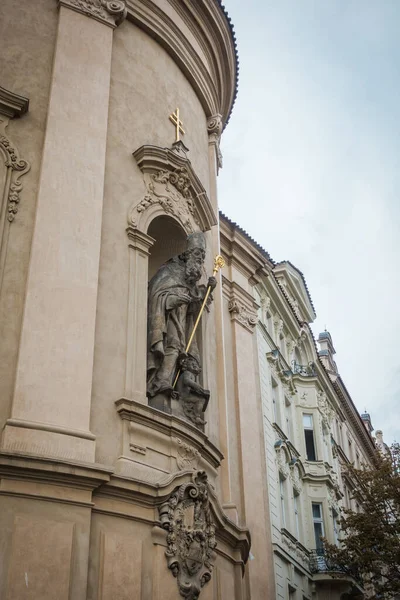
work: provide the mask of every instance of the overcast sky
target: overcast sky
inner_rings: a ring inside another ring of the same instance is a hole
[[[400,441],[400,265],[400,44],[399,40],[400,0],[224,0],[237,36],[240,67],[238,98],[222,141],[224,165],[219,177],[219,198],[221,210],[238,223],[267,250],[275,261],[288,259],[304,273],[317,313],[317,319],[312,326],[315,336],[326,327],[332,335],[338,368],[359,411],[371,413],[373,427],[383,430],[385,442]]]

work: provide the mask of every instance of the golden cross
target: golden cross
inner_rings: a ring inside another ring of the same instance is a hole
[[[175,125],[176,129],[176,138],[175,142],[178,142],[180,139],[180,133],[185,134],[185,132],[182,126],[183,124],[179,117],[179,108],[176,108],[176,113],[172,113],[169,117],[170,121]]]

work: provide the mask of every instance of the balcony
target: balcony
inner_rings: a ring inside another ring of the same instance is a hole
[[[314,575],[325,576],[333,576],[338,583],[342,580],[349,580],[353,581],[357,588],[361,590],[361,579],[358,572],[352,569],[344,569],[335,564],[328,559],[323,548],[320,549],[309,550],[310,562],[310,572]]]
[[[291,365],[293,374],[295,375],[299,375],[303,377],[315,377],[316,375],[315,367],[314,362],[310,362],[306,365],[302,365],[296,362],[297,361],[292,361]]]

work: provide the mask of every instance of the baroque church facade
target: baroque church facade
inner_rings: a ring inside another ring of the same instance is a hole
[[[289,262],[275,263],[265,250],[218,210],[217,177],[222,161],[219,144],[236,96],[238,60],[234,32],[224,6],[217,0],[186,2],[178,0],[2,0],[0,14],[3,57],[0,90],[0,597],[6,600],[188,600],[335,599],[358,597],[363,592],[356,578],[335,577],[321,552],[320,535],[336,540],[340,506],[350,506],[353,482],[346,480],[345,464],[368,462],[375,448],[369,416],[358,414],[333,360],[334,349],[330,333],[322,332],[317,349],[309,326],[316,314],[302,273]]]

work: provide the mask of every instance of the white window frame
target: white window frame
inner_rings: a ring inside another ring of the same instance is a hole
[[[313,523],[314,535],[316,547],[317,549],[321,547],[321,543],[320,540],[317,541],[315,533],[315,529],[314,525],[318,523],[322,524],[321,525],[321,537],[325,537],[324,519],[323,516],[323,504],[320,502],[312,502],[312,519]],[[314,513],[313,508],[314,505],[320,507],[320,517],[314,517]]]
[[[303,422],[304,440],[305,454],[306,460],[309,460],[313,462],[318,460],[318,456],[315,436],[314,427],[314,423],[313,414],[311,413],[303,413]],[[314,454],[315,456],[314,460],[308,458],[306,439],[305,431],[312,431],[313,439]],[[304,417],[311,417],[311,426],[306,426],[305,423]]]

